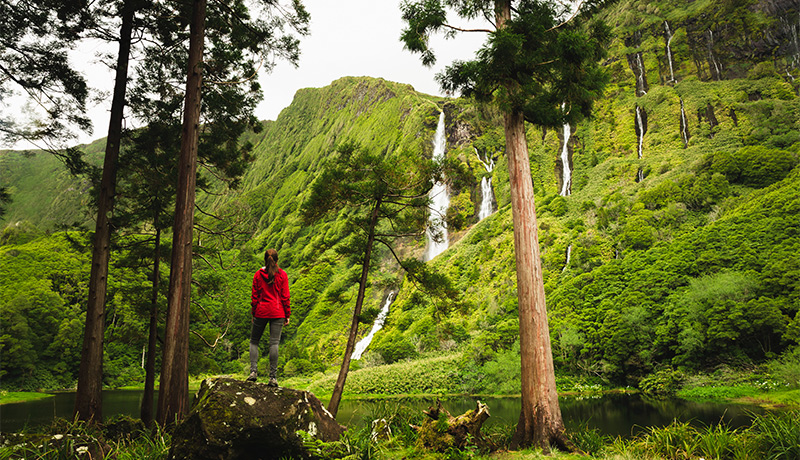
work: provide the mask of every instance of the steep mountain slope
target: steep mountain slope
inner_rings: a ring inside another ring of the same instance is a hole
[[[556,131],[529,126],[528,135],[552,336],[558,371],[635,384],[640,377],[665,366],[699,367],[759,363],[800,342],[800,189],[800,99],[797,1],[697,1],[689,3],[621,1],[602,14],[616,33],[606,65],[612,80],[591,119]],[[303,223],[298,212],[310,184],[331,158],[336,143],[352,139],[383,155],[405,149],[430,155],[439,112],[444,111],[449,158],[462,164],[460,175],[449,178],[451,247],[429,264],[448,276],[463,295],[451,303],[432,298],[405,279],[388,252],[377,252],[360,335],[365,336],[390,290],[398,293],[385,322],[357,366],[379,365],[425,354],[458,354],[462,388],[471,391],[513,391],[518,356],[516,287],[508,177],[499,112],[464,99],[443,99],[417,93],[410,86],[376,79],[347,77],[324,88],[301,90],[275,121],[266,122],[254,150],[255,161],[235,191],[218,182],[213,192],[199,195],[196,286],[190,371],[195,372],[237,372],[243,369],[249,331],[249,287],[266,247],[275,247],[290,278],[294,316],[284,335],[281,366],[284,375],[309,374],[335,366],[341,359],[355,296],[358,261],[342,257],[336,249],[347,242],[342,219],[359,210],[345,211],[322,222]],[[123,288],[146,290],[146,275],[116,274],[120,294],[114,296],[107,340],[120,364],[106,372],[135,379],[146,332],[135,299],[123,294]],[[76,281],[67,290],[49,270],[38,270],[33,261],[26,271],[42,289],[50,286],[57,304],[75,308],[63,330],[73,330],[84,286]],[[25,177],[53,187],[52,196],[67,193],[68,187],[48,180],[49,170],[5,152],[0,158],[16,192]],[[57,243],[10,241],[0,248],[0,264],[23,267],[18,255],[66,245],[61,234]],[[21,194],[7,221],[27,219],[41,226],[49,214],[38,207],[44,201],[33,190]],[[397,247],[401,255],[422,257],[425,240],[405,240]],[[83,198],[56,207],[65,217],[79,214],[88,203]],[[480,221],[485,195],[494,213]]]
[[[540,237],[554,348],[559,368],[631,383],[660,366],[700,367],[758,362],[798,343],[798,257],[797,173],[800,127],[797,75],[796,24],[786,24],[786,18],[798,17],[795,2],[724,4],[708,1],[689,4],[622,2],[604,14],[617,31],[607,64],[613,80],[590,120],[558,133],[530,128],[529,139],[540,222]],[[465,294],[463,310],[443,313],[405,284],[373,349],[389,360],[464,342],[468,351],[462,363],[472,389],[486,389],[498,371],[497,361],[513,366],[504,350],[513,350],[516,315],[513,250],[504,165],[501,157],[494,176],[500,211],[478,226],[433,264],[451,275]],[[464,111],[456,122],[476,125]],[[566,132],[570,133],[567,156],[561,156]],[[468,161],[469,146],[456,153]]]

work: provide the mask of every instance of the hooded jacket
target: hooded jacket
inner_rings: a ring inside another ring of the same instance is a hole
[[[288,286],[288,277],[284,270],[279,268],[273,280],[271,280],[265,268],[264,266],[255,273],[253,280],[251,300],[251,314],[257,318],[289,318],[291,314],[290,303],[290,294]]]

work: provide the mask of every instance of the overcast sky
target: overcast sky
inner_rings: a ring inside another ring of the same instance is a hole
[[[298,88],[323,87],[344,76],[369,76],[412,85],[416,90],[427,94],[442,95],[434,76],[455,59],[470,59],[487,37],[482,33],[465,33],[447,41],[441,36],[433,38],[431,42],[438,59],[436,65],[431,68],[422,67],[419,56],[404,50],[399,38],[404,25],[399,8],[400,0],[302,0],[311,16],[310,35],[301,39],[301,57],[297,68],[284,61],[279,61],[271,74],[263,73],[260,78],[265,98],[257,108],[256,115],[260,120],[275,120],[283,108],[289,106]],[[108,112],[110,108],[110,92],[113,86],[113,72],[97,62],[95,55],[100,51],[99,46],[87,43],[73,53],[73,64],[82,71],[93,88],[105,92],[103,97],[89,105],[89,115],[95,127],[91,135],[81,133],[78,142],[85,143],[105,136],[108,128]],[[29,148],[26,144],[0,147]],[[17,100],[11,110],[17,110],[21,102]]]

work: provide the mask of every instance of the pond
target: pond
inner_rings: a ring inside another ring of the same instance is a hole
[[[750,422],[749,412],[763,413],[757,406],[710,403],[700,403],[677,399],[652,399],[636,394],[605,394],[589,396],[561,396],[560,402],[563,418],[568,428],[585,427],[594,428],[607,435],[629,437],[646,427],[667,425],[675,420],[708,426],[723,422],[733,427],[747,426]],[[56,418],[71,418],[75,397],[74,392],[55,393],[52,398],[0,406],[0,432],[15,432],[26,426],[30,427],[48,424]],[[356,399],[343,399],[337,419],[340,423],[350,426],[355,426],[373,418],[375,414],[425,410],[434,402],[434,398],[391,398],[370,400]],[[515,424],[519,415],[520,401],[519,397],[492,397],[453,396],[442,399],[444,407],[455,416],[475,408],[476,398],[488,404],[491,416],[485,425],[504,424]],[[106,419],[118,415],[138,416],[143,392],[139,390],[105,390],[103,394],[104,415]]]

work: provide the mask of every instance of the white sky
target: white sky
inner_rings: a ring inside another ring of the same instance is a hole
[[[323,87],[344,76],[369,76],[412,85],[419,92],[442,96],[434,76],[455,59],[470,59],[486,39],[484,33],[461,33],[454,39],[446,40],[441,36],[433,37],[431,42],[437,56],[437,64],[429,69],[421,64],[419,55],[404,50],[399,38],[404,25],[399,8],[400,0],[302,0],[311,16],[310,35],[301,39],[301,57],[297,68],[284,61],[279,61],[271,74],[262,73],[260,79],[265,98],[255,111],[260,120],[275,120],[283,108],[289,105],[298,89],[310,87]],[[95,128],[91,136],[81,132],[78,142],[83,143],[106,136],[110,103],[110,92],[113,85],[113,73],[103,65],[96,63],[95,54],[100,51],[96,45],[86,44],[74,54],[75,64],[84,74],[92,87],[107,95],[89,106],[89,114]],[[0,147],[29,148],[25,145],[7,146]]]

